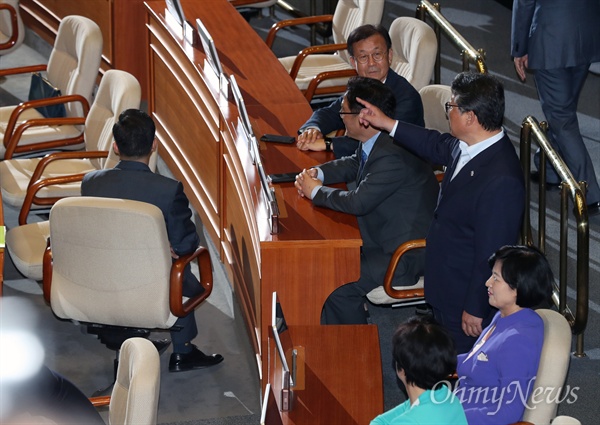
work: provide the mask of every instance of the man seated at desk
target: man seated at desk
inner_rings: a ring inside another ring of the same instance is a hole
[[[322,324],[366,324],[368,318],[365,295],[374,288],[381,285],[391,256],[398,246],[411,239],[424,238],[431,221],[438,193],[438,185],[430,165],[405,149],[394,144],[388,135],[369,125],[361,125],[358,116],[362,108],[355,98],[367,99],[389,113],[394,111],[395,103],[393,92],[379,80],[362,77],[354,77],[349,80],[347,92],[343,97],[338,114],[342,117],[348,136],[361,142],[353,154],[304,171],[296,177],[295,185],[300,195],[312,200],[313,204],[356,215],[363,242],[361,254],[361,275],[358,281],[341,286],[330,295],[324,305],[321,320]],[[422,253],[415,252],[403,257],[398,267],[393,284],[400,286],[413,285],[422,274],[424,266]],[[356,190],[344,190],[325,186],[325,184],[356,182]]]
[[[368,24],[358,27],[350,33],[347,42],[347,49],[350,56],[350,62],[359,76],[373,78],[382,82],[391,89],[396,101],[395,111],[391,115],[397,119],[423,127],[424,123],[422,102],[419,93],[406,79],[390,69],[393,57],[392,43],[388,31],[381,25],[376,26]],[[342,101],[341,97],[328,106],[316,110],[305,124],[299,129],[298,146],[301,150],[310,150],[314,151],[333,150],[336,158],[353,154],[359,144],[348,137],[337,137],[330,139],[323,138],[331,132],[344,128],[344,124],[338,113]]]

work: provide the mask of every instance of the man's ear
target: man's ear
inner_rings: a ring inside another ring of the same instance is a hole
[[[153,141],[152,145],[151,152],[155,152],[158,146],[158,142],[157,138],[154,138]]]
[[[120,154],[118,147],[116,143],[116,142],[113,141],[112,144],[113,152],[114,150],[115,154],[119,156]]]
[[[393,49],[391,48],[389,49],[388,50],[388,61],[390,66],[391,66],[393,59]]]
[[[354,70],[358,71],[357,68],[357,63],[354,57],[352,56],[349,57],[350,64]]]

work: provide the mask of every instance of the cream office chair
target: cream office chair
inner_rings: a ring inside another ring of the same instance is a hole
[[[73,197],[59,200],[52,208],[49,221],[50,231],[49,245],[44,254],[43,271],[43,288],[44,298],[58,318],[76,321],[87,326],[88,332],[98,334],[102,343],[117,351],[124,341],[133,335],[147,335],[150,330],[171,328],[178,317],[186,316],[209,296],[213,285],[212,266],[209,251],[202,247],[173,261],[164,218],[160,209],[153,205],[137,201],[109,198],[87,197]],[[183,297],[182,288],[185,267],[192,262],[198,262],[200,284],[204,290],[201,294],[191,298]]]
[[[25,29],[19,11],[19,0],[0,0],[0,55],[5,55],[11,53],[17,49],[23,42],[25,34]]]
[[[309,47],[302,50],[298,56],[281,58],[279,60],[302,91],[306,91],[311,80],[318,74],[329,71],[343,70],[352,73],[346,42],[347,38],[351,31],[360,26],[367,24],[379,24],[383,15],[384,0],[339,0],[333,15],[325,15],[291,19],[279,22],[273,25],[266,39],[267,46],[271,47],[279,30],[286,27],[300,25],[313,25],[317,23],[332,23],[333,44]],[[341,93],[345,91],[349,77],[347,73],[344,78],[328,79],[320,84],[319,88],[315,91],[314,95]]]
[[[47,65],[36,65],[4,70],[0,70],[0,76],[28,73],[46,70],[47,78],[56,88],[60,89],[62,96],[57,98],[28,101],[16,106],[0,107],[0,158],[10,159],[14,155],[54,149],[75,150],[83,148],[83,136],[81,123],[75,119],[69,122],[68,118],[84,117],[87,110],[99,70],[99,66],[102,53],[102,37],[99,26],[89,19],[81,16],[67,16],[61,21],[55,43]],[[47,119],[34,108],[64,102],[67,118],[60,119]]]
[[[544,309],[536,310],[544,322],[544,340],[537,374],[528,403],[532,408],[526,408],[522,421],[538,425],[554,423],[560,397],[565,382],[569,367],[572,335],[570,326],[564,316],[554,310]],[[558,419],[558,423],[572,419],[563,417]]]
[[[8,205],[20,208],[19,224],[24,225],[31,209],[47,208],[60,198],[70,196],[78,196],[80,192],[80,181],[84,174],[93,170],[112,167],[116,162],[113,156],[109,157],[112,143],[112,128],[121,112],[130,108],[139,108],[141,97],[141,89],[137,79],[125,71],[109,70],[101,80],[95,100],[85,120],[84,130],[85,152],[57,152],[42,158],[17,158],[0,162],[0,184],[4,201]]]
[[[155,347],[149,340],[142,338],[131,338],[124,341],[120,351],[120,359],[115,382],[111,395],[107,397],[94,397],[90,399],[94,406],[109,406],[109,424],[131,425],[144,424],[151,425],[157,423],[157,415],[160,387],[160,368],[159,355]]]
[[[424,292],[424,278],[421,276],[417,282],[411,286],[393,287],[392,282],[397,267],[403,255],[412,250],[425,248],[426,244],[425,239],[409,240],[402,244],[397,248],[389,262],[382,286],[377,287],[370,291],[366,296],[368,300],[374,304],[392,304],[393,307],[407,306],[421,304],[425,303]]]
[[[419,19],[408,17],[399,17],[394,20],[391,25],[389,31],[392,42],[393,58],[391,68],[414,86],[417,91],[429,84],[434,70],[438,46],[436,36],[434,30],[427,24]]]
[[[445,114],[445,103],[450,101],[452,93],[450,86],[434,84],[422,87],[419,91],[422,100],[424,111],[425,128],[434,129],[444,133],[450,132],[449,122]]]
[[[229,0],[232,5],[238,9],[261,9],[269,8],[269,15],[272,17],[274,14],[274,7],[278,0],[270,0],[266,1],[256,0]]]

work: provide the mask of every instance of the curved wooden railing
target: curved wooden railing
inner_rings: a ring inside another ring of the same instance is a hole
[[[469,71],[470,63],[474,64],[478,72],[483,73],[487,73],[487,67],[485,63],[485,51],[482,49],[475,50],[466,40],[445,18],[440,11],[440,6],[438,3],[432,4],[426,0],[421,0],[416,11],[416,17],[424,21],[429,17],[433,22],[433,28],[436,34],[438,45],[438,51],[434,71],[434,84],[440,84],[441,66],[441,31],[445,34],[450,41],[461,53],[463,65],[463,71]]]
[[[531,146],[532,140],[540,146],[538,233],[537,246],[545,253],[546,236],[546,159],[550,162],[561,179],[561,198],[559,239],[560,243],[559,254],[559,287],[554,289],[552,298],[559,310],[567,319],[571,326],[573,334],[577,336],[575,356],[584,358],[583,343],[583,337],[588,318],[589,282],[589,228],[587,208],[584,195],[586,182],[577,182],[564,162],[552,147],[545,134],[547,127],[545,122],[539,123],[533,116],[527,116],[522,123],[520,139],[520,156],[525,176],[527,204],[521,236],[523,243],[534,245],[530,213],[531,187],[529,178],[530,170]],[[568,214],[569,198],[573,201],[576,224],[576,306],[574,315],[567,303]]]

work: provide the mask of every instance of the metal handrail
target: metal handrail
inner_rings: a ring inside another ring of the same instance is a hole
[[[589,228],[587,208],[585,197],[586,182],[577,182],[564,162],[550,144],[545,133],[548,125],[543,121],[541,125],[533,116],[527,116],[522,123],[520,139],[520,156],[526,180],[526,200],[529,207],[531,198],[531,185],[528,177],[530,173],[531,143],[533,139],[540,147],[539,185],[538,238],[538,247],[545,253],[546,231],[545,227],[546,201],[546,158],[551,163],[561,180],[560,242],[559,259],[559,288],[554,288],[552,298],[559,310],[569,321],[573,334],[577,336],[575,356],[584,358],[583,343],[583,338],[588,319],[589,281]],[[574,316],[567,304],[568,208],[570,197],[573,202],[576,221],[577,236],[576,253],[577,258],[576,271],[576,308]],[[524,243],[533,245],[530,216],[530,208],[526,208],[521,237]]]
[[[434,70],[434,84],[440,84],[441,76],[441,31],[443,31],[450,41],[460,50],[463,63],[463,71],[469,71],[470,62],[474,64],[478,72],[483,73],[487,73],[487,67],[485,63],[485,51],[482,49],[475,50],[458,31],[452,26],[440,12],[440,7],[439,3],[432,4],[426,0],[421,0],[416,11],[416,17],[425,22],[428,15],[433,21],[433,28],[435,32],[438,44],[438,48]]]

